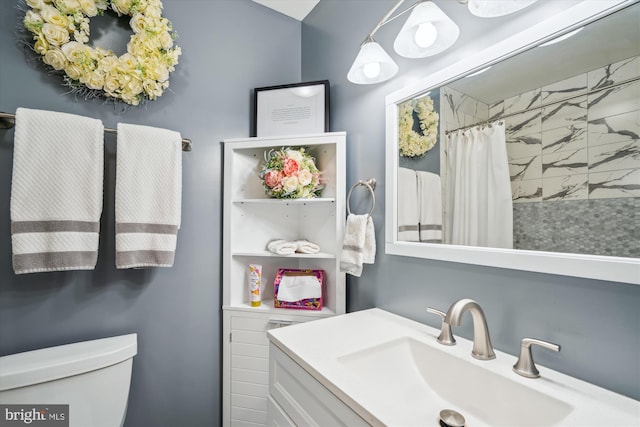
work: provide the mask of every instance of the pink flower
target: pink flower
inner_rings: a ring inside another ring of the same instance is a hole
[[[299,169],[299,165],[297,161],[292,158],[288,158],[284,160],[283,165],[283,171],[286,176],[291,176],[297,173]]]
[[[265,174],[264,179],[265,182],[267,186],[272,188],[278,186],[280,183],[283,177],[283,175],[282,171],[278,170],[270,170]]]

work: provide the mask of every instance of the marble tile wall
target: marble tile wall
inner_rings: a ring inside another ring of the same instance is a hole
[[[441,95],[441,132],[487,120],[495,120],[506,116],[507,145],[514,206],[514,247],[520,249],[640,257],[640,135],[640,80],[609,88],[614,84],[637,78],[640,74],[640,57],[634,57],[515,96],[492,105],[488,105],[449,88],[443,88]],[[603,88],[592,95],[586,92]]]
[[[496,119],[517,112],[524,112],[506,118],[507,140],[514,203],[630,197],[640,197],[640,81],[636,80],[627,84],[607,89],[611,85],[640,76],[640,57],[634,57],[587,72],[505,100],[489,106],[489,117]],[[588,95],[589,91],[601,88],[602,91]],[[551,102],[557,103],[540,108]]]

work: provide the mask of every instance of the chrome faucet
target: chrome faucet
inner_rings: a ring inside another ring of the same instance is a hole
[[[461,299],[452,304],[445,316],[444,322],[453,326],[459,326],[463,314],[468,310],[472,316],[474,333],[472,357],[482,360],[490,360],[496,357],[491,343],[486,319],[483,311],[478,303],[471,299]]]
[[[557,352],[561,349],[560,345],[537,339],[531,338],[523,338],[521,342],[521,348],[519,357],[517,361],[513,366],[513,370],[520,375],[529,378],[537,378],[541,376],[533,360],[531,349],[532,345],[536,345]]]

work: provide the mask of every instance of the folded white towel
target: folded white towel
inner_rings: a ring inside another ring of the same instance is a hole
[[[297,246],[295,242],[287,241],[282,239],[278,239],[272,241],[267,244],[267,249],[272,252],[279,255],[290,255],[296,252]]]
[[[363,263],[373,263],[375,259],[375,232],[372,219],[368,214],[361,215],[349,214],[346,222],[340,264],[340,270],[357,277],[361,276]]]
[[[171,267],[174,263],[177,235],[181,222],[182,164],[181,134],[165,129],[119,123],[117,127],[116,196],[116,267],[120,269],[143,267]]]
[[[320,246],[316,244],[306,240],[298,240],[293,243],[296,245],[296,252],[300,253],[313,254],[318,253],[320,250]]]
[[[416,171],[411,169],[400,167],[398,170],[398,181],[397,185],[398,193],[397,207],[398,229],[398,241],[414,241],[416,242],[420,240],[419,231],[419,210],[418,203],[419,203]]]
[[[95,268],[99,241],[99,223],[102,210],[104,149],[103,144],[104,127],[99,120],[63,113],[18,108],[16,114],[12,186],[10,204],[13,259],[13,267],[16,274],[52,271],[75,270],[90,270]]]
[[[422,171],[417,171],[418,183],[418,191],[420,202],[419,201],[420,221],[420,241],[430,243],[442,243],[442,197],[441,180],[439,175],[433,173]]]

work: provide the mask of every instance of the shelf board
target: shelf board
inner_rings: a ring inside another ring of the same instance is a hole
[[[232,252],[231,256],[246,257],[266,257],[287,258],[298,259],[296,258],[309,259],[335,259],[336,255],[334,254],[321,252],[313,254],[296,253],[289,255],[280,255],[267,251],[250,251],[246,252]]]
[[[320,198],[298,199],[286,199],[264,198],[248,198],[244,199],[237,199],[232,201],[232,203],[237,204],[247,204],[282,205],[297,205],[316,204],[320,204],[335,203],[335,198]]]
[[[253,307],[248,303],[232,303],[228,305],[224,305],[222,309],[229,309],[259,313],[282,314],[295,315],[314,316],[321,317],[332,316],[336,314],[335,310],[324,307],[320,310],[289,309],[274,308],[273,304],[273,300],[263,300],[260,307]]]

